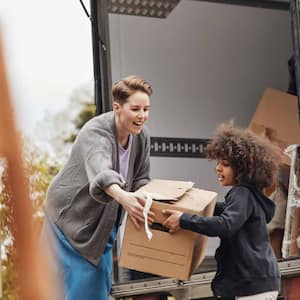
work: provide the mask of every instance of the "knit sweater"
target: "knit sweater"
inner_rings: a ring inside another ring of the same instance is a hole
[[[133,192],[149,181],[149,166],[150,138],[145,128],[137,135],[133,136],[131,151],[129,160],[128,173],[126,183],[119,173],[119,163],[118,142],[114,112],[108,112],[92,119],[83,126],[74,144],[69,158],[65,165],[52,182],[48,190],[46,202],[46,214],[50,221],[58,226],[72,246],[84,257],[93,264],[97,265],[104,250],[111,231],[117,219],[120,204],[103,191],[112,184],[117,184],[122,188]]]

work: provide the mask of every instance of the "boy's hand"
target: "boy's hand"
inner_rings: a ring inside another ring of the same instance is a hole
[[[163,214],[168,217],[163,223],[162,225],[168,228],[169,228],[169,232],[172,233],[178,231],[180,228],[180,218],[183,213],[175,210],[171,210],[167,209],[162,211]]]

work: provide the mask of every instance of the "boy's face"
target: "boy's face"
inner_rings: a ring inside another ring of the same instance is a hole
[[[229,161],[224,159],[222,159],[218,161],[216,167],[216,172],[218,177],[219,183],[223,186],[230,186],[234,185],[235,180],[234,179],[235,177],[234,172],[231,166]]]

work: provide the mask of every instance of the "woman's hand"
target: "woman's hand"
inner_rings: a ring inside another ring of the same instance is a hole
[[[146,198],[145,196],[139,193],[125,192],[125,194],[122,198],[120,202],[120,203],[127,212],[129,217],[130,217],[137,229],[140,229],[142,225],[143,225],[145,221],[143,213],[144,205],[145,207]],[[147,222],[151,225],[153,223],[154,219],[155,216],[153,212],[149,211],[148,214],[148,218]]]
[[[143,211],[146,200],[146,196],[140,193],[136,192],[128,192],[121,189],[119,185],[116,184],[112,184],[104,191],[122,205],[126,211],[133,222],[137,229],[140,229],[144,222],[144,218]],[[155,216],[153,212],[149,211],[148,218],[147,222],[151,225],[154,220],[154,216]]]
[[[174,210],[167,209],[162,211],[163,214],[168,217],[163,223],[162,225],[168,228],[169,228],[169,232],[172,233],[178,231],[180,228],[180,218],[183,213],[178,211]]]

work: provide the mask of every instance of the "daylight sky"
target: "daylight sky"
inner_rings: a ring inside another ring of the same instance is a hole
[[[61,110],[67,106],[70,94],[75,89],[90,82],[93,78],[93,72],[92,51],[90,22],[83,10],[79,0],[28,0],[24,1],[8,0],[2,0],[0,7],[0,31],[4,48],[6,68],[7,69],[11,95],[14,102],[15,113],[19,127],[27,134],[31,133],[38,120],[42,119],[46,112],[53,113]],[[84,2],[89,10],[89,0]]]

